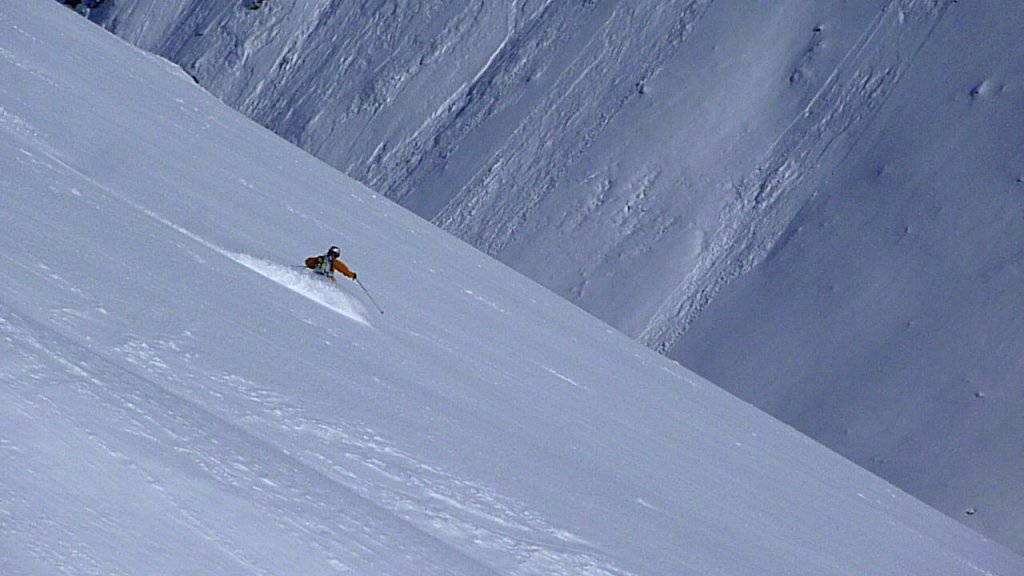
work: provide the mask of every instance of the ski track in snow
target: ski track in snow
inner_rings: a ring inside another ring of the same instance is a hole
[[[144,213],[151,218],[223,256],[290,290],[350,319],[367,326],[371,325],[366,318],[365,310],[352,298],[347,295],[338,287],[326,284],[325,280],[246,254],[236,253],[223,248],[139,205],[117,194],[123,200]],[[96,185],[106,188],[101,183]]]
[[[338,286],[326,284],[324,280],[250,255],[229,251],[174,223],[107,186],[66,162],[31,125],[0,107],[0,127],[32,143],[33,147],[63,169],[91,183],[111,196],[125,203],[172,230],[284,287],[345,317],[366,326],[371,326],[364,309],[355,298],[348,295]]]
[[[370,326],[363,308],[352,298],[343,292],[341,287],[330,283],[325,278],[298,271],[249,255],[222,251],[221,253],[268,279],[342,315],[363,325]]]
[[[286,288],[363,325],[370,326],[370,322],[366,318],[365,311],[355,300],[344,293],[340,287],[327,284],[325,279],[309,275],[256,257],[227,250],[165,219],[154,212],[132,203],[137,208],[153,219],[231,260]]]
[[[96,450],[153,491],[169,515],[167,522],[180,524],[247,573],[270,574],[250,549],[227,532],[219,519],[191,503],[163,478],[165,471],[132,457],[125,443],[142,442],[158,453],[166,452],[255,505],[269,521],[317,550],[338,570],[370,565],[388,550],[407,558],[424,557],[440,542],[453,553],[433,566],[405,566],[409,573],[444,573],[451,563],[471,565],[473,573],[629,575],[579,537],[554,526],[523,505],[471,480],[461,479],[413,457],[365,426],[314,416],[284,396],[233,373],[211,373],[198,366],[186,342],[178,338],[158,339],[131,334],[109,353],[98,354],[73,337],[0,303],[0,356],[8,360],[0,370],[0,381],[13,406],[27,415],[46,408],[56,420],[80,432]],[[56,171],[68,172],[169,229],[282,286],[359,323],[370,326],[360,305],[338,288],[310,275],[251,255],[232,252],[159,215],[66,162],[30,124],[0,108],[0,126],[31,146],[37,161]],[[46,564],[88,567],[97,573],[123,571],[117,563],[93,555],[87,542],[74,542],[66,549],[53,549],[44,533],[25,535],[38,543],[28,553]],[[79,417],[74,406],[97,405],[119,433]],[[90,520],[100,526],[113,523],[100,510]],[[396,532],[395,518],[410,528]],[[306,510],[301,519],[294,516],[295,509]],[[76,314],[71,307],[60,314]]]

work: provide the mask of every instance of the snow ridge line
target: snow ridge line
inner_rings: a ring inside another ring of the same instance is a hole
[[[953,0],[893,0],[882,9],[811,101],[771,148],[765,158],[733,191],[733,198],[723,211],[708,246],[700,254],[697,266],[666,298],[638,337],[643,344],[661,353],[668,353],[691,324],[724,286],[747,272],[765,259],[800,209],[815,196],[816,186],[825,176],[821,167],[832,165],[822,159],[842,156],[854,146],[930,37]]]

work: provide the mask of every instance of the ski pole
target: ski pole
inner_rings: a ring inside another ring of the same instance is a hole
[[[358,278],[354,279],[360,287],[364,292],[370,300],[382,315],[385,314],[383,310]]]

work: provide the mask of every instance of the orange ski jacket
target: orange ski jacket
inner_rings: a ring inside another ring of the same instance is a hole
[[[357,276],[356,273],[349,269],[347,265],[338,259],[335,259],[333,263],[333,270],[340,273],[350,279],[355,280]],[[314,256],[306,259],[305,262],[306,267],[312,269],[317,270],[323,256]]]

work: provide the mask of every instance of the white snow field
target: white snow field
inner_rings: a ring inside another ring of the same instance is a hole
[[[92,574],[699,575],[1020,575],[1024,560],[604,324],[226,108],[166,61],[131,47],[51,1],[15,0],[0,3],[0,520],[0,574]],[[330,285],[289,266],[333,243],[383,306],[383,316],[350,281]]]
[[[781,418],[956,518],[1024,552],[1024,388],[1020,386],[1024,281],[1019,256],[1024,234],[1024,3],[1019,0],[771,0],[604,0],[593,2],[523,0],[347,2],[274,0],[253,11],[241,1],[107,0],[91,13],[93,19],[128,40],[179,63],[213,94],[303,148],[508,264],[614,326]],[[758,273],[729,289],[733,280],[752,270]]]
[[[0,430],[0,574],[59,574],[730,575],[1024,575],[1024,560],[666,359],[259,127],[202,91],[172,64],[131,47],[52,1],[14,0],[0,3]],[[341,245],[344,257],[386,310],[381,316],[351,281],[328,284],[289,266],[333,243]]]

